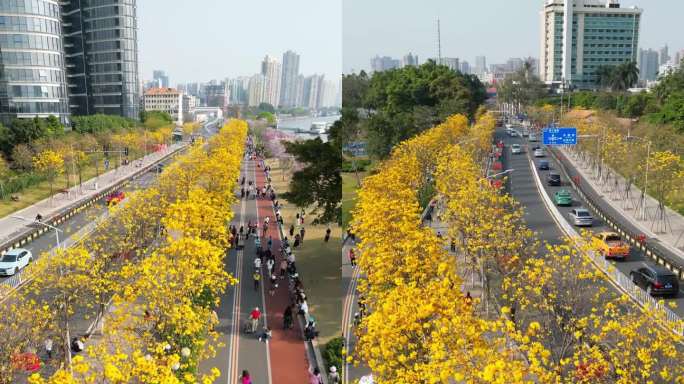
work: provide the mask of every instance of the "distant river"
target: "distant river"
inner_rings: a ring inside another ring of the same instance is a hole
[[[307,139],[312,139],[319,135],[309,133],[309,131],[313,122],[326,122],[331,125],[341,117],[337,114],[336,116],[314,117],[307,116],[297,117],[281,118],[276,129],[294,133],[298,138]],[[327,134],[321,134],[320,136],[323,141],[327,141]]]

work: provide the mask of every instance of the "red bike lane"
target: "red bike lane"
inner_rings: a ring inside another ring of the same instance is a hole
[[[294,327],[288,330],[283,330],[283,312],[290,303],[290,298],[287,279],[283,280],[278,279],[278,288],[272,297],[268,293],[265,297],[267,313],[267,319],[269,326],[272,330],[272,338],[269,343],[269,348],[272,378],[272,384],[308,383],[308,364],[304,342],[302,338],[302,331],[295,316]],[[262,239],[262,246],[265,246],[268,235],[272,236],[272,249],[275,256],[274,272],[283,258],[279,251],[281,243],[280,233],[271,200],[267,198],[257,199],[257,208],[259,220],[259,227],[262,231],[265,217],[271,217],[268,231]],[[266,178],[262,168],[256,168],[256,186],[263,187],[266,183]],[[264,280],[265,287],[271,284],[267,276]]]

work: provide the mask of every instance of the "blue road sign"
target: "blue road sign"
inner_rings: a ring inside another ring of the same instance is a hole
[[[567,127],[563,128],[550,128],[548,127],[543,129],[543,134],[542,136],[544,145],[577,145],[577,129],[573,127],[571,128]]]

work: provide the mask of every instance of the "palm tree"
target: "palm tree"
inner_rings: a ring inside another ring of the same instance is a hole
[[[602,88],[606,88],[611,85],[614,72],[614,66],[600,66],[596,68],[595,74],[596,78],[595,82]]]
[[[624,91],[633,86],[638,80],[639,74],[639,70],[635,62],[630,61],[621,64],[615,67],[614,66],[613,75],[611,79],[611,88],[615,91]]]

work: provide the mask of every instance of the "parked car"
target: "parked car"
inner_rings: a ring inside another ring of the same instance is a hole
[[[625,259],[629,254],[630,248],[629,244],[622,240],[619,234],[612,232],[601,232],[594,235],[592,239],[592,243],[595,249],[606,258],[614,258]]]
[[[119,203],[125,199],[125,193],[122,191],[116,191],[107,196],[106,201],[107,205],[115,205]]]
[[[560,186],[561,184],[561,177],[559,173],[551,171],[547,176],[547,185],[552,186]]]
[[[554,197],[554,201],[556,205],[561,206],[568,206],[572,205],[572,197],[571,193],[567,190],[563,189],[556,192],[555,191]]]
[[[542,160],[539,162],[538,169],[541,170],[549,170],[550,168],[549,162],[546,160]]]
[[[29,250],[22,248],[16,248],[6,252],[0,259],[0,275],[11,276],[16,274],[22,269],[32,262],[32,254]]]
[[[518,144],[512,144],[511,147],[511,153],[514,154],[520,154],[522,153],[522,149],[520,145]]]
[[[663,267],[658,265],[649,265],[643,262],[641,267],[630,272],[630,277],[633,283],[642,288],[650,295],[666,295],[677,296],[679,290],[679,286],[677,277],[674,273]]]
[[[539,148],[538,148],[534,150],[534,157],[540,158],[541,157],[545,157],[545,153],[543,149]]]
[[[570,211],[569,215],[573,222],[574,226],[593,226],[593,217],[587,209],[583,208],[575,208]]]
[[[529,136],[529,141],[532,142],[538,142],[539,140],[536,134],[532,133],[530,133]]]

